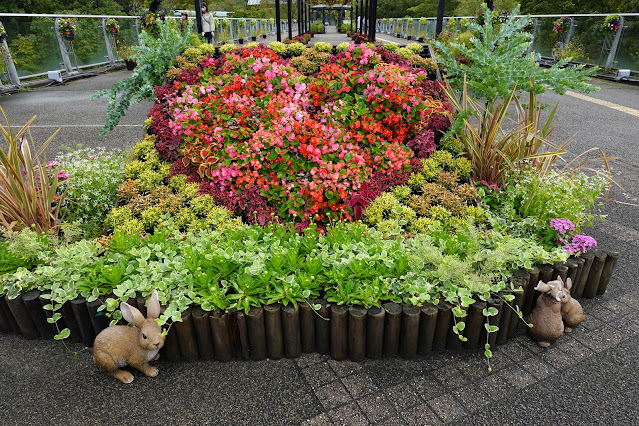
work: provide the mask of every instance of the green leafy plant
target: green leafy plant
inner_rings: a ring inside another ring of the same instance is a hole
[[[40,157],[59,129],[54,132],[36,151],[32,152],[35,147],[29,129],[36,117],[32,117],[21,129],[14,133],[4,109],[0,106],[0,111],[4,117],[7,126],[0,124],[7,151],[0,150],[0,224],[7,229],[31,228],[41,233],[45,233],[51,230],[57,232],[59,222],[58,217],[65,194],[58,191],[58,170],[40,162]]]
[[[470,40],[472,46],[456,42],[448,44],[437,40],[433,42],[439,62],[446,70],[447,77],[453,86],[461,91],[465,80],[468,89],[476,99],[485,98],[487,108],[492,110],[495,102],[508,99],[516,86],[515,96],[522,92],[542,93],[548,88],[560,94],[570,89],[586,92],[590,92],[598,89],[588,84],[589,78],[596,73],[596,68],[587,68],[583,65],[566,68],[567,59],[558,62],[549,68],[539,67],[536,62],[540,56],[535,54],[526,54],[530,42],[531,34],[522,31],[530,19],[516,17],[519,12],[518,6],[499,27],[498,31],[494,30],[490,12],[484,4],[484,15],[487,21],[481,26],[476,23],[470,23],[468,27],[476,36]],[[462,56],[465,61],[459,61]]]
[[[190,38],[190,30],[181,32],[169,22],[158,21],[157,26],[159,32],[157,38],[146,33],[140,34],[141,43],[138,53],[131,55],[133,59],[137,60],[138,64],[130,77],[116,82],[112,88],[99,91],[91,96],[92,101],[107,96],[106,124],[100,131],[101,136],[114,129],[125,114],[130,105],[153,97],[153,86],[159,85],[163,82],[167,71],[171,66],[175,57],[188,45]]]
[[[102,233],[104,221],[108,212],[113,208],[117,198],[116,189],[121,185],[125,178],[124,166],[125,162],[124,155],[120,153],[111,153],[99,148],[88,148],[74,151],[56,158],[56,162],[63,165],[68,178],[59,185],[66,193],[66,197],[61,209],[60,216],[64,222],[79,222],[87,237],[97,237]]]

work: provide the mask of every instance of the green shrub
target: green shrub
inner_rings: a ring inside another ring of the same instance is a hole
[[[389,44],[384,44],[382,47],[390,51],[395,53],[398,51],[399,47],[397,44],[391,43],[387,43]]]
[[[110,153],[101,148],[93,149],[89,148],[79,150],[57,157],[56,161],[60,163],[69,177],[61,183],[61,189],[66,191],[67,195],[61,209],[61,217],[64,222],[70,223],[79,222],[87,237],[96,237],[102,233],[104,220],[109,211],[113,208],[117,197],[116,190],[123,182],[125,178],[124,166],[125,162],[124,155],[117,153]]]
[[[287,45],[281,42],[275,42],[269,43],[269,48],[275,52],[276,53],[282,56],[287,54]]]
[[[414,56],[414,51],[405,47],[404,47],[397,49],[397,54],[399,54],[402,58],[409,59],[413,54]]]
[[[226,43],[219,48],[220,53],[224,54],[229,53],[233,51],[237,48],[237,46],[231,43]]]
[[[423,47],[421,44],[417,43],[410,43],[405,47],[408,49],[412,51],[416,54],[422,53]]]
[[[129,106],[146,99],[150,99],[154,97],[153,87],[163,84],[167,72],[172,65],[175,57],[179,55],[189,43],[191,30],[181,32],[166,19],[166,23],[160,20],[157,24],[159,35],[155,37],[145,32],[140,33],[141,44],[138,52],[134,57],[138,64],[130,77],[116,82],[111,89],[101,90],[92,95],[91,99],[95,100],[107,95],[107,104],[106,121],[104,126],[99,132],[103,135],[114,129],[125,114]]]
[[[329,43],[321,42],[317,42],[313,47],[313,49],[319,52],[325,52],[329,53],[332,52],[332,45]]]
[[[349,42],[345,42],[338,44],[336,48],[337,52],[345,52],[349,50],[350,44]]]
[[[292,56],[298,56],[302,54],[306,50],[306,46],[303,44],[299,42],[294,42],[287,45],[287,53]]]

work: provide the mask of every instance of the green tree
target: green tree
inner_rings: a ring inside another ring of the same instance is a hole
[[[483,0],[460,0],[459,3],[454,12],[456,16],[472,16],[476,14],[477,10],[481,8],[482,4],[485,3]],[[513,0],[494,0],[494,10],[498,11],[503,10],[512,11],[517,5],[519,1]]]
[[[408,11],[412,17],[437,17],[437,8],[438,0],[430,0],[428,1],[423,1],[412,7],[408,9]],[[444,15],[447,16],[453,16],[455,10],[459,4],[459,0],[448,0],[445,2]]]

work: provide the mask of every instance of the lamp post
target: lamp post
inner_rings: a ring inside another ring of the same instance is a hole
[[[303,23],[302,14],[302,6],[303,8],[302,0],[297,0],[297,8],[298,28],[298,36],[302,36],[302,21]]]
[[[293,38],[292,27],[292,0],[287,0],[287,8],[288,28],[288,38],[291,39]]]
[[[195,10],[196,14],[196,24],[197,32],[201,34],[202,32],[202,17],[201,4],[201,0],[195,0],[194,3]]]
[[[276,16],[275,21],[276,19],[276,35],[277,41],[281,42],[282,41],[281,36],[281,19],[280,6],[280,2],[279,0],[275,0],[275,8]]]
[[[439,0],[437,8],[438,8],[437,12],[436,31],[436,35],[438,35],[442,32],[443,24],[443,20],[445,4],[445,0]]]
[[[370,9],[369,16],[370,25],[369,34],[369,42],[374,43],[376,38],[376,34],[377,12],[377,0],[370,0],[370,6],[369,4]]]

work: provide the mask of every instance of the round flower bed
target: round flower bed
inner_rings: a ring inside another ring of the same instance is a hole
[[[259,211],[249,204],[241,214],[248,219],[256,213],[260,222],[275,220],[326,223],[331,220],[350,219],[351,214],[346,207],[346,200],[377,174],[395,174],[410,171],[412,157],[425,156],[434,149],[434,141],[449,124],[450,105],[431,90],[433,84],[424,70],[384,60],[380,53],[368,48],[351,46],[349,51],[333,57],[314,74],[306,76],[269,49],[262,47],[233,52],[220,59],[207,58],[198,67],[186,70],[173,82],[155,90],[160,101],[151,113],[153,120],[151,127],[158,137],[157,145],[162,159],[179,163],[175,167],[194,171],[204,190],[220,201],[250,191],[265,199],[266,208]]]

